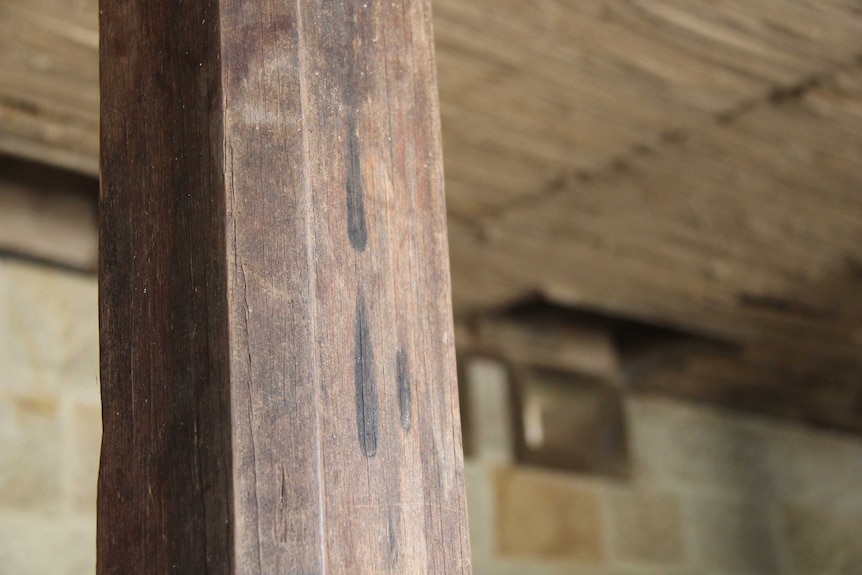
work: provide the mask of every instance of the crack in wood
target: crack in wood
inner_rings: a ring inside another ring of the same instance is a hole
[[[571,191],[573,182],[588,182],[604,177],[610,177],[629,171],[633,161],[638,158],[658,153],[671,146],[683,144],[688,140],[692,130],[675,127],[661,132],[655,144],[635,142],[619,154],[612,157],[601,166],[590,170],[563,170],[548,181],[540,193],[516,199],[470,221],[470,225],[480,227],[487,226],[511,213],[534,207],[548,200]],[[717,126],[728,126],[747,116],[765,108],[787,105],[802,99],[813,91],[827,86],[840,74],[850,72],[862,66],[862,54],[856,54],[850,60],[823,71],[805,76],[790,84],[774,86],[763,95],[744,100],[725,110],[715,113],[710,120]]]

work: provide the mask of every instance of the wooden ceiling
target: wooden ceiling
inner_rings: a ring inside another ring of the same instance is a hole
[[[653,361],[630,378],[631,385],[800,418],[847,430],[862,431],[862,4],[857,0],[436,0],[434,5],[456,319],[463,328],[492,317],[527,333],[544,330],[547,345],[566,346],[567,329],[548,328],[548,310],[559,310],[554,321],[576,323],[584,314],[605,319],[617,334],[627,326],[652,326],[707,345],[671,346],[672,360]],[[96,176],[98,147],[97,0],[0,0],[0,152]],[[503,317],[512,306],[539,300],[545,307],[541,322]],[[661,344],[652,354],[666,358],[668,346]],[[529,361],[521,347],[513,361]]]

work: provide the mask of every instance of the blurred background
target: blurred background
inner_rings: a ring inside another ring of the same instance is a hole
[[[671,575],[857,575],[862,573],[862,3],[858,0],[434,0],[435,24],[471,536],[476,574]],[[100,434],[97,309],[98,73],[97,0],[0,0],[0,574],[93,573],[95,558],[95,492]]]

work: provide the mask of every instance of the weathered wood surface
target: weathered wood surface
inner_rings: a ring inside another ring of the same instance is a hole
[[[480,235],[459,221],[450,226],[453,253],[456,311],[475,313],[476,307],[501,305],[539,293],[559,304],[678,328],[738,345],[744,350],[736,357],[702,358],[694,355],[691,365],[671,369],[673,377],[657,374],[645,384],[649,388],[802,417],[848,429],[862,429],[856,401],[862,369],[859,337],[862,327],[859,263],[862,259],[862,129],[860,68],[854,68],[807,90],[803,95],[743,115],[722,125],[693,128],[680,140],[634,156],[616,168],[587,178],[572,177],[542,198],[483,221]]]
[[[854,62],[862,52],[862,20],[856,0],[762,0],[719,2],[708,0],[590,0],[571,2],[552,0],[436,0],[435,9],[449,212],[463,218],[498,213],[531,197],[537,197],[574,175],[600,173],[641,150],[657,148],[690,125],[735,115]]]
[[[862,235],[862,19],[856,3],[765,0],[720,3],[663,0],[638,2],[465,2],[440,0],[437,5],[438,44],[456,316],[466,321],[539,296],[556,304],[718,338],[743,350],[736,357],[692,355],[690,365],[671,364],[640,381],[643,387],[806,418],[848,429],[862,429],[857,403],[862,377],[862,297],[859,287]],[[513,360],[544,364],[552,360],[544,350],[522,345],[506,353]],[[474,344],[500,348],[519,338],[506,325]]]
[[[544,197],[483,221],[480,235],[458,221],[449,226],[453,244],[464,248],[453,252],[457,310],[473,312],[477,306],[494,306],[538,292],[555,302],[683,328],[745,344],[768,343],[793,355],[802,352],[850,361],[858,357],[860,317],[858,291],[862,213],[860,166],[862,132],[859,127],[860,68],[839,76],[799,98],[739,117],[734,122],[690,130],[680,141],[636,155],[613,170],[587,178],[573,177]]]
[[[795,375],[809,387],[853,379],[861,370],[859,271],[860,172],[862,77],[862,19],[857,0],[763,0],[716,2],[709,0],[591,0],[578,2],[503,0],[435,0],[435,14],[456,313],[466,319],[538,294],[558,303],[716,336],[750,348],[760,366],[784,370],[790,357]],[[57,144],[64,154],[89,154],[88,173],[95,173],[95,141],[97,86],[83,78],[49,86],[33,62],[49,63],[65,77],[95,77],[95,47],[58,50],[62,42],[35,42],[85,6],[95,15],[96,1],[8,0],[0,3],[10,48],[0,51],[0,94],[13,94],[29,110],[66,106],[59,124],[0,105],[4,117],[27,118],[32,131],[0,130],[0,147],[11,132],[29,151],[45,148],[47,134],[77,134]],[[841,363],[843,376],[832,378],[827,366]],[[830,398],[859,389],[849,382]],[[52,154],[38,152],[46,162],[64,163]],[[49,11],[56,19],[21,16]],[[728,380],[723,370],[715,385]]]
[[[456,326],[456,339],[459,352],[468,355],[490,356],[514,365],[523,365],[546,368],[572,373],[612,382],[619,379],[622,368],[619,364],[611,331],[607,326],[578,320],[571,321],[567,318],[539,317],[522,318],[488,317],[472,322],[462,322]]]
[[[99,501],[98,555],[100,573],[469,573],[470,569],[455,370],[439,126],[429,3],[219,1],[102,3],[102,260],[100,264],[104,433]]]
[[[97,570],[100,574],[143,573],[231,573],[234,559],[233,483],[229,309],[225,246],[225,191],[222,155],[220,75],[217,10],[203,2],[170,3],[166,1],[126,3],[104,1],[101,6],[101,105],[102,109],[100,219],[100,343],[103,434],[98,491]]]
[[[98,170],[99,121],[97,0],[1,0],[0,5],[0,152],[24,157],[41,162],[95,175]]]

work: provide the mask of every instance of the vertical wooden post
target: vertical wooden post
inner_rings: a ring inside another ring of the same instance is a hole
[[[470,565],[455,373],[441,153],[429,1],[319,0],[101,0],[102,157],[100,303],[104,435],[99,487],[98,573],[469,573]]]

